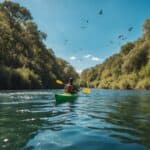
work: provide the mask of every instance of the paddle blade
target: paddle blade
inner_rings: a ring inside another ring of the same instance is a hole
[[[63,82],[59,80],[56,80],[56,83],[62,85],[63,85]]]
[[[92,92],[91,91],[89,88],[83,88],[82,90],[83,92],[88,94]]]

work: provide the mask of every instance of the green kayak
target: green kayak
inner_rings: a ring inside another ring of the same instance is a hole
[[[61,101],[59,102],[64,101],[68,101],[75,100],[78,96],[78,94],[62,93],[64,94],[55,94],[55,97],[56,101]]]

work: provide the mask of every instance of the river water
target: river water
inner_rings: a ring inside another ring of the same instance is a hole
[[[74,102],[56,103],[54,95],[56,93],[61,93],[61,90],[16,91],[4,91],[0,92],[0,149],[11,150],[85,150],[133,150],[146,150],[150,149],[150,91],[122,90],[112,90],[92,89],[91,94],[86,94],[80,93],[80,96]]]

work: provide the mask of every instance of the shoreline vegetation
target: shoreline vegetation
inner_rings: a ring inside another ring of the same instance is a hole
[[[143,36],[136,40],[137,41],[129,42],[122,46],[119,53],[115,54],[107,59],[101,64],[95,66],[84,70],[81,74],[81,77],[82,85],[87,86],[98,88],[113,89],[145,89],[150,90],[150,19],[146,19],[144,23],[143,30]]]
[[[44,43],[45,38],[46,39],[47,35],[39,30],[30,13],[29,10],[23,7],[16,3],[9,1],[5,1],[2,3],[0,3],[0,89],[14,90],[15,89],[43,89],[56,88],[60,88],[60,85],[56,84],[56,80],[58,79],[66,81],[70,75],[75,79],[77,79],[78,75],[73,67],[69,63],[64,60],[60,58],[56,57],[52,49],[48,49]]]
[[[95,88],[116,89],[150,89],[150,19],[147,19],[144,24],[144,32],[142,37],[133,42],[130,42],[122,46],[120,52],[112,56],[107,59],[103,63],[87,69],[81,73],[80,77],[73,67],[66,61],[62,59],[57,57],[54,53],[52,49],[46,47],[44,40],[46,39],[47,35],[43,32],[39,30],[37,24],[33,20],[32,16],[27,8],[21,6],[17,3],[10,1],[5,1],[0,4],[0,90],[6,90],[39,89],[47,89],[62,88],[62,85],[58,85],[56,82],[57,79],[61,80],[65,83],[70,76],[74,78],[78,84],[80,79],[82,86],[86,86]]]

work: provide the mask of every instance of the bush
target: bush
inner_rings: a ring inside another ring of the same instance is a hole
[[[9,84],[10,78],[10,69],[2,66],[0,66],[0,89],[9,89],[10,87],[10,82]]]
[[[146,78],[142,80],[138,82],[138,83],[136,87],[136,89],[150,89],[150,79],[148,78]]]
[[[142,67],[141,71],[139,72],[139,76],[142,78],[148,77],[149,76],[150,78],[150,60],[148,64],[147,62],[147,65]]]
[[[131,42],[130,42],[126,44],[121,47],[121,54],[126,55],[134,48],[135,44]]]
[[[27,68],[18,68],[17,70],[16,68],[14,75],[14,79],[16,80],[16,84],[18,82],[17,88],[18,87],[26,89],[40,88],[42,85],[41,80],[40,80],[38,75],[36,74],[31,70]]]
[[[122,89],[131,89],[131,86],[129,81],[127,80],[121,80],[119,84],[119,88]]]
[[[134,89],[138,81],[138,77],[136,73],[133,73],[129,74],[120,76],[118,80],[119,80],[118,85],[120,89]]]

